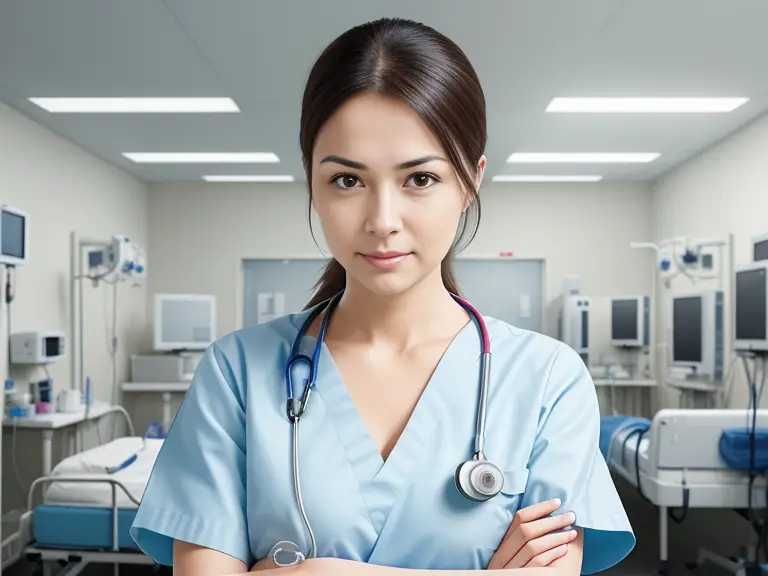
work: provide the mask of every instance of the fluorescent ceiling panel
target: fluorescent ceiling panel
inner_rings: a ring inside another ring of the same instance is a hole
[[[232,98],[123,98],[119,98],[29,98],[30,102],[52,113],[236,113],[241,111]]]
[[[279,159],[276,154],[272,153],[258,152],[242,153],[223,153],[217,152],[199,153],[191,153],[187,152],[179,153],[135,153],[123,153],[124,156],[136,163],[173,163],[177,164],[196,163],[214,164],[223,163],[231,163],[235,164],[248,163],[278,163]]]
[[[647,163],[656,159],[661,155],[658,153],[514,153],[506,160],[510,163]]]
[[[600,182],[604,177],[600,175],[498,175],[492,178],[492,182],[525,182],[544,183],[585,182]]]
[[[295,180],[293,176],[289,175],[205,175],[202,179],[208,182],[255,182],[259,183],[270,182],[292,182]]]
[[[750,99],[741,97],[735,98],[575,98],[559,97],[553,99],[547,108],[547,112],[569,113],[720,113],[731,112],[746,103]]]

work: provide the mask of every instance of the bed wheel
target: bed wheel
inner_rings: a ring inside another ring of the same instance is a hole
[[[658,573],[661,576],[668,576],[669,572],[669,567],[668,562],[667,560],[663,560],[659,562]]]

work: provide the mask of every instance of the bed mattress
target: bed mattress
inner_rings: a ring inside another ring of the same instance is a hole
[[[139,437],[125,437],[85,451],[65,459],[53,469],[51,476],[81,476],[111,478],[123,484],[136,501],[140,501],[153,466],[162,443],[160,439],[143,439]],[[112,507],[112,489],[109,483],[84,483],[58,482],[49,485],[45,493],[45,504],[85,507]],[[129,509],[137,507],[123,490],[117,489],[117,507]],[[105,472],[109,468],[118,466],[137,453],[137,460],[124,469],[112,474]]]
[[[53,505],[40,505],[35,510],[33,528],[33,537],[38,547],[89,550],[107,550],[112,548],[112,534],[113,526],[111,509],[102,508]],[[118,545],[121,550],[139,550],[129,533],[136,513],[136,509],[120,509],[118,513]]]

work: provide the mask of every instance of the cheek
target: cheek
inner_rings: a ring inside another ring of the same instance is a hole
[[[413,226],[414,231],[418,238],[422,251],[429,253],[440,253],[440,257],[444,256],[454,241],[461,212],[452,205],[450,206],[436,206],[420,212],[418,219],[414,219]]]
[[[315,201],[315,209],[318,215],[326,242],[331,251],[336,251],[343,252],[345,247],[347,247],[355,236],[355,231],[359,227],[355,220],[355,210],[345,209],[339,202],[321,202]]]

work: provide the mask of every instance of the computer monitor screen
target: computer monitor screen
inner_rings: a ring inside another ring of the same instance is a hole
[[[754,251],[753,258],[755,262],[766,260],[768,260],[768,239],[760,241],[754,243]]]
[[[638,309],[639,303],[638,299],[616,299],[612,301],[611,330],[612,340],[636,340],[638,337]]]
[[[0,238],[2,255],[14,258],[23,259],[25,255],[25,228],[26,224],[25,217],[17,213],[5,210],[0,210],[0,228],[2,231],[2,237]]]
[[[155,350],[205,350],[215,339],[215,326],[216,322],[215,307],[215,300],[214,296],[192,295],[156,295],[155,304]]]
[[[698,296],[675,298],[673,304],[673,362],[694,363],[702,362],[702,298]]]
[[[767,302],[766,291],[766,269],[761,267],[756,269],[737,272],[736,277],[736,306],[735,331],[737,340],[766,340],[766,306]]]

